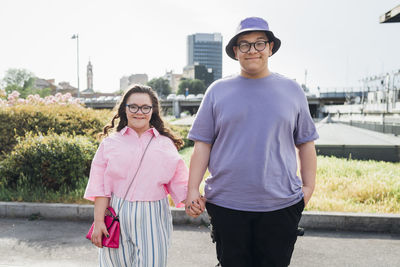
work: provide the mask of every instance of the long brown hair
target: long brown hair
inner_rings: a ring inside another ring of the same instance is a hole
[[[144,93],[148,94],[150,98],[152,103],[153,109],[152,115],[150,121],[150,125],[156,129],[160,134],[169,138],[172,140],[177,149],[180,149],[184,144],[183,140],[175,135],[168,127],[166,127],[160,115],[160,110],[161,110],[157,95],[155,91],[151,87],[143,85],[135,84],[128,88],[121,99],[122,99],[118,105],[117,112],[113,117],[110,123],[103,128],[103,134],[100,135],[104,137],[108,135],[109,131],[115,127],[115,120],[119,119],[119,121],[116,130],[118,132],[122,130],[128,123],[126,112],[126,104],[127,100],[132,94],[137,93]]]

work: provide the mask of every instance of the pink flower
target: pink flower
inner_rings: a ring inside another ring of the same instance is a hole
[[[14,91],[7,96],[4,90],[0,88],[0,106],[12,106],[21,104],[30,105],[51,105],[55,104],[64,106],[67,105],[75,105],[81,107],[83,107],[79,99],[75,98],[69,93],[64,94],[58,93],[54,96],[46,96],[45,98],[41,98],[38,94],[33,95],[29,95],[24,99],[19,98],[20,92]],[[1,100],[2,93],[4,93],[7,98],[6,100]]]
[[[19,92],[14,90],[11,94],[12,95],[17,98],[21,95],[20,94]]]

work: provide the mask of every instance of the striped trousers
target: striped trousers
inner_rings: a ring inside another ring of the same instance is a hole
[[[167,254],[172,232],[172,217],[169,207],[168,198],[157,201],[134,201],[136,202],[125,201],[125,202],[119,213],[120,221],[120,235],[119,248],[116,249],[104,247],[99,249],[99,259],[101,267],[122,267],[126,266],[133,267],[167,267]],[[110,205],[114,208],[115,211],[119,210],[123,199],[113,196],[110,201]]]

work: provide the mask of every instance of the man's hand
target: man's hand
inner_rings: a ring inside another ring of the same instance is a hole
[[[205,209],[205,203],[206,199],[202,196],[200,194],[198,191],[194,191],[190,192],[189,190],[185,204],[185,208],[186,214],[194,218],[197,218]]]
[[[302,190],[304,194],[304,202],[305,206],[307,205],[313,193],[313,189],[305,186],[303,186]]]
[[[298,150],[298,154],[300,166],[300,172],[303,185],[302,189],[304,194],[304,204],[307,205],[313,193],[315,186],[316,175],[317,165],[317,160],[314,142],[312,141],[297,146]]]
[[[205,203],[206,199],[200,195],[199,191],[199,187],[202,180],[205,172],[207,168],[209,160],[211,148],[212,145],[204,142],[196,141],[194,147],[190,162],[189,174],[188,189],[187,197],[185,203],[185,210],[188,215],[195,218],[199,216],[205,209]]]

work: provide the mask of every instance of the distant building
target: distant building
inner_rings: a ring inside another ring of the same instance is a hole
[[[124,77],[120,78],[120,90],[125,90],[125,88],[127,88],[129,84],[129,78],[126,76],[122,76]]]
[[[207,87],[215,80],[214,75],[213,69],[209,68],[205,68],[207,67],[203,65],[196,65],[195,63],[194,70],[194,74],[195,74],[194,78],[200,80],[202,80],[206,86]]]
[[[36,77],[35,80],[34,88],[42,89],[49,88],[53,91],[57,91],[57,90],[61,89],[61,87],[56,85],[54,79],[44,79]]]
[[[183,68],[183,72],[182,77],[186,79],[194,79],[195,75],[195,70],[194,65],[188,65]]]
[[[52,90],[52,94],[59,93],[60,93],[64,94],[69,93],[73,96],[76,97],[78,92],[78,89],[75,87],[71,86],[69,82],[64,81],[59,83],[58,82],[59,88],[59,89],[54,92]]]
[[[90,61],[89,60],[87,67],[87,89],[86,89],[81,92],[83,94],[90,94],[94,93],[93,86],[93,67]]]
[[[199,65],[204,65],[207,69],[211,69],[214,74],[214,80],[218,79],[222,77],[222,35],[219,33],[197,33],[192,35],[187,36],[187,67],[196,65],[196,63]]]
[[[400,5],[397,6],[391,10],[380,16],[380,23],[399,23],[400,21]]]
[[[208,68],[204,65],[196,63],[193,65],[191,65],[184,67],[183,72],[183,78],[190,79],[198,79],[203,81],[207,88],[214,80],[216,80],[214,75],[215,75],[212,68]]]
[[[36,77],[35,81],[34,88],[41,89],[50,88],[51,90],[50,94],[55,95],[56,93],[60,93],[64,94],[69,93],[73,96],[77,96],[78,91],[76,87],[71,86],[69,82],[61,82],[57,84],[55,84],[55,80],[53,79],[45,79]]]
[[[148,80],[148,75],[146,74],[133,74],[129,76],[123,76],[120,80],[120,90],[125,90],[129,85],[134,84],[143,84],[143,85],[147,84]]]
[[[169,81],[169,86],[170,84],[172,93],[176,93],[178,89],[179,83],[181,79],[184,76],[181,74],[174,74],[173,71],[167,71],[163,78]]]

